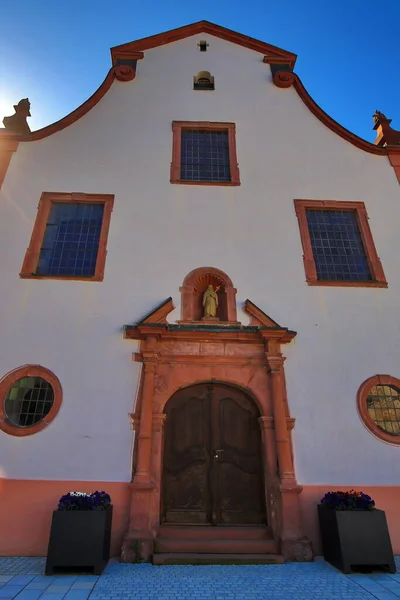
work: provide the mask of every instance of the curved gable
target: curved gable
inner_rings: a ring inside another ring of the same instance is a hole
[[[34,141],[43,139],[69,126],[86,114],[103,98],[110,88],[114,80],[125,81],[130,81],[135,78],[137,60],[142,59],[146,50],[172,43],[199,34],[208,34],[263,54],[263,62],[270,64],[275,85],[282,88],[293,87],[309,110],[329,129],[356,147],[372,154],[383,155],[387,154],[385,147],[373,144],[356,135],[339,124],[324,111],[309,95],[297,74],[293,73],[293,69],[297,56],[293,53],[287,51],[280,48],[203,20],[192,24],[111,48],[112,66],[103,82],[90,98],[72,112],[58,121],[43,128],[24,135],[13,134],[7,130],[7,136],[8,144],[10,136],[17,141]],[[6,130],[0,130],[0,141],[5,140]]]

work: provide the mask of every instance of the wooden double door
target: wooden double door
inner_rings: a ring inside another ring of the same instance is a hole
[[[266,524],[265,496],[260,427],[258,422],[259,412],[255,404],[243,391],[227,385],[214,383],[206,383],[179,390],[168,402],[165,409],[167,415],[164,440],[161,523],[189,524],[236,525]]]

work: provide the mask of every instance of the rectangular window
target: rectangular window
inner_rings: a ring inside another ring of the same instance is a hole
[[[114,197],[109,195],[75,194],[50,193],[44,192],[41,198],[30,245],[26,254],[20,277],[51,278],[63,278],[99,281],[103,279],[108,231]]]
[[[316,210],[306,209],[306,211],[312,249],[316,267],[318,280],[349,281],[371,281],[371,276],[366,253],[363,244],[357,221],[356,213],[352,211]]]
[[[387,287],[386,281],[382,267],[376,251],[369,225],[365,205],[361,202],[318,201],[295,200],[296,213],[298,218],[304,254],[303,256],[307,283],[313,285],[364,286]]]
[[[171,165],[171,183],[206,185],[240,185],[236,153],[235,127],[234,123],[184,122],[173,122],[173,157]]]
[[[228,132],[223,130],[182,130],[181,137],[181,181],[193,181],[226,182],[231,180],[230,173],[229,151]]]

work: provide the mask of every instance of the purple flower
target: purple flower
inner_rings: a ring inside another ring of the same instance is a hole
[[[58,506],[58,510],[68,511],[75,510],[83,511],[100,510],[104,510],[111,505],[111,497],[104,491],[96,491],[89,494],[82,492],[69,492],[61,497]]]
[[[375,506],[375,503],[370,496],[362,492],[357,492],[351,489],[349,492],[337,491],[332,491],[325,494],[321,501],[322,504],[334,510],[343,511],[355,511],[374,510]]]

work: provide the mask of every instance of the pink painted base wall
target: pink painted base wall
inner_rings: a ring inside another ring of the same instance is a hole
[[[303,486],[303,490],[300,496],[302,516],[305,535],[311,540],[313,548],[314,554],[318,555],[322,554],[317,513],[317,505],[326,492],[338,490],[345,491],[349,491],[352,489],[366,493],[372,497],[375,501],[376,508],[380,509],[385,511],[394,554],[400,555],[400,486],[365,486],[361,487],[357,486],[353,487],[341,486]]]
[[[68,491],[81,491],[90,492],[97,489],[107,491],[111,496],[114,506],[111,549],[112,556],[119,556],[123,537],[128,527],[130,503],[130,489],[128,483],[16,480],[0,479],[0,556],[46,556],[51,523],[52,512],[57,506],[59,498]],[[357,491],[361,490],[369,494],[375,500],[377,508],[385,510],[394,552],[400,556],[400,486],[374,487],[354,487]],[[326,492],[337,489],[350,490],[350,487],[336,486],[304,486],[300,496],[304,533],[312,542],[314,554],[321,554],[321,548],[317,515],[317,504]]]
[[[0,479],[0,556],[46,556],[53,510],[57,508],[58,502],[61,496],[69,491],[91,492],[97,490],[103,490],[110,494],[113,504],[113,523],[112,528],[111,551],[112,556],[120,556],[123,535],[127,532],[128,525],[130,502],[130,491],[128,483],[53,481],[20,480]]]

